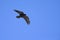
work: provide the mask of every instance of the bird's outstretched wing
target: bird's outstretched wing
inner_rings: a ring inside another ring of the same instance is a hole
[[[23,17],[27,23],[28,24],[30,24],[30,20],[29,20],[28,16],[23,16]]]
[[[18,10],[13,10],[19,14],[23,14],[23,12]]]

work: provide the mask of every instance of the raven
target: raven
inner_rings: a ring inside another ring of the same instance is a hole
[[[28,25],[29,23],[30,25],[30,21],[28,15],[27,17],[25,13],[24,15],[24,12],[17,10],[13,10],[19,14],[20,15],[15,17],[18,18],[24,18]]]

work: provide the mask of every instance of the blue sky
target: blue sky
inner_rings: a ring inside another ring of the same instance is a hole
[[[60,0],[0,0],[0,40],[60,40]],[[31,22],[30,25],[27,25],[24,19],[20,18],[21,19],[17,19],[16,16],[18,15],[15,11],[14,13],[14,9],[20,10],[27,14],[27,16],[29,16]]]

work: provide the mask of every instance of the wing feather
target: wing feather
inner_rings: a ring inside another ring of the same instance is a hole
[[[30,24],[30,20],[29,20],[28,16],[23,16],[23,17],[27,23],[28,24]]]
[[[19,14],[22,14],[24,12],[17,10],[13,10]]]

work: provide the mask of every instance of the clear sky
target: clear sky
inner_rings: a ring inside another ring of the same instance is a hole
[[[0,0],[0,40],[60,40],[60,0]],[[23,18],[17,19],[16,16],[18,15],[15,11],[14,13],[14,9],[20,10],[27,14],[27,16],[29,16],[31,22],[30,25],[27,25],[24,19]]]

